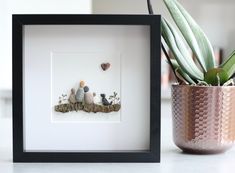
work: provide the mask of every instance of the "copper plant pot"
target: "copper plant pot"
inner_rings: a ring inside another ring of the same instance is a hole
[[[202,86],[176,85],[172,85],[172,103],[173,125],[173,133],[174,143],[181,149],[185,152],[195,153],[202,154],[219,153],[224,152],[233,146],[235,135],[235,86],[208,86],[210,87]]]

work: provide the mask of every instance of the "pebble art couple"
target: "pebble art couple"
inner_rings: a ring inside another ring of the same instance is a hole
[[[75,103],[77,102],[82,103],[84,102],[86,104],[93,104],[94,102],[94,97],[97,95],[94,93],[89,92],[89,87],[87,86],[85,86],[85,82],[84,81],[80,81],[79,87],[76,93],[75,94],[75,89],[73,88],[71,89],[71,93],[68,100],[71,103]],[[105,98],[105,94],[101,94],[102,102],[103,105],[107,106],[112,104],[112,102],[110,102]]]

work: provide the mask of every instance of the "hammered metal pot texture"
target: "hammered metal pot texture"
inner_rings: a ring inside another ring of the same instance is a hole
[[[212,153],[218,153],[223,152],[232,147],[235,139],[235,86],[227,86],[223,87],[211,86],[208,87],[204,86],[173,85],[172,86],[172,104],[173,126],[173,135],[174,143],[181,149],[186,152],[195,153],[207,154]]]

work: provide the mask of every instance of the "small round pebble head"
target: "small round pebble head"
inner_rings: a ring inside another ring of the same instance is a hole
[[[105,98],[106,95],[105,94],[101,94],[99,95],[103,98]]]
[[[88,92],[89,91],[89,87],[87,86],[84,87],[84,92]]]
[[[84,81],[80,81],[80,86],[82,89],[85,85],[85,82]]]
[[[71,94],[75,94],[75,91],[73,87],[71,90]]]

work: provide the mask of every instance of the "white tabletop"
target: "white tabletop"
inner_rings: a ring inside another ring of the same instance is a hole
[[[171,118],[164,115],[162,119],[162,136],[161,163],[12,163],[11,138],[11,119],[7,118],[0,119],[0,173],[60,173],[64,172],[73,173],[73,172],[90,173],[94,172],[97,173],[123,173],[127,172],[140,173],[156,173],[160,172],[165,173],[202,173],[206,172],[221,173],[235,172],[235,148],[234,148],[223,154],[211,155],[196,155],[184,154],[174,145],[172,141],[171,126]]]

